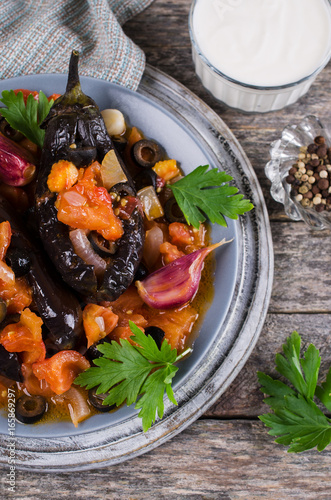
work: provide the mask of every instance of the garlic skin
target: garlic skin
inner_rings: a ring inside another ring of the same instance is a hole
[[[119,110],[115,109],[106,109],[100,112],[104,120],[107,131],[110,136],[115,136],[124,134],[126,130],[126,126],[125,119],[123,115]]]
[[[143,301],[149,306],[156,309],[169,309],[183,306],[193,299],[198,290],[205,257],[213,250],[228,242],[224,239],[220,242],[179,258],[170,263],[151,274],[141,282],[137,281],[135,282],[139,294]]]

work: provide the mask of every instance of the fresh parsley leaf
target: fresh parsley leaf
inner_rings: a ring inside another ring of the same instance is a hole
[[[280,354],[276,354],[276,368],[279,373],[284,376],[290,381],[300,394],[311,399],[314,395],[317,383],[321,360],[319,353],[315,346],[311,344],[304,355],[304,359],[300,359],[301,338],[295,330],[283,346],[283,350],[285,357]]]
[[[284,405],[282,409],[274,410],[274,414],[263,415],[258,418],[271,428],[269,434],[275,436],[281,436],[274,442],[290,446],[288,452],[302,452],[317,446],[318,451],[322,451],[331,441],[331,420],[326,417],[323,413],[311,399],[307,399],[300,394],[296,396],[290,395],[284,397]]]
[[[261,391],[266,394],[270,396],[264,400],[273,410],[280,409],[284,407],[284,397],[290,395],[296,395],[296,392],[288,386],[279,380],[274,380],[269,376],[261,372],[257,372],[258,376],[259,382],[262,386]]]
[[[22,91],[16,94],[13,90],[8,91],[4,90],[2,93],[2,97],[0,100],[7,108],[0,108],[0,113],[7,121],[12,128],[19,131],[26,137],[41,148],[43,147],[45,131],[40,128],[40,125],[47,115],[53,104],[53,100],[49,101],[43,92],[40,90],[38,100],[35,99],[31,93],[27,98],[26,106],[25,104]]]
[[[331,366],[327,375],[326,381],[319,386],[316,387],[316,389],[315,393],[317,397],[324,405],[330,412],[331,410]]]
[[[238,215],[250,211],[253,207],[249,200],[243,199],[243,195],[237,194],[238,188],[226,184],[234,179],[224,172],[220,172],[216,167],[208,171],[209,165],[206,165],[198,167],[192,172],[170,186],[176,200],[186,219],[187,223],[199,229],[199,224],[205,221],[207,216],[211,223],[216,223],[225,227],[227,226],[224,215],[231,219],[238,219]]]
[[[316,446],[318,451],[322,451],[331,441],[331,421],[319,408],[313,400],[315,394],[327,408],[331,410],[331,368],[328,374],[326,381],[321,387],[317,386],[318,376],[321,360],[318,349],[311,343],[301,359],[300,355],[301,337],[294,331],[283,346],[284,355],[276,354],[276,368],[279,373],[287,378],[293,387],[288,386],[280,380],[276,380],[264,373],[258,372],[258,378],[261,385],[261,391],[270,396],[263,401],[269,405],[273,412],[258,417],[270,428],[269,435],[278,436],[275,442],[289,446],[288,452],[303,452]]]
[[[153,338],[144,334],[131,320],[129,324],[133,334],[132,338],[134,345],[125,339],[121,339],[119,343],[115,341],[99,345],[98,349],[104,356],[94,360],[95,365],[83,372],[75,379],[75,383],[88,389],[98,386],[97,393],[109,393],[104,401],[105,405],[120,405],[125,402],[128,406],[136,402],[135,408],[140,410],[138,415],[141,418],[144,432],[148,430],[156,419],[156,414],[162,419],[164,412],[164,404],[163,399],[165,391],[171,403],[177,405],[171,385],[174,376],[178,369],[174,363],[183,357],[188,351],[177,357],[177,349],[172,349],[165,338],[159,350]]]

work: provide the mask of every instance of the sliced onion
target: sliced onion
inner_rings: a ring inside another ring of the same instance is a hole
[[[75,251],[77,255],[89,265],[94,266],[94,271],[97,277],[103,275],[106,269],[107,265],[105,261],[94,251],[88,239],[84,230],[80,229],[77,229],[70,231],[69,236],[72,243]]]
[[[152,268],[157,261],[160,255],[160,246],[163,242],[163,231],[159,226],[155,225],[154,227],[146,232],[146,234],[143,252],[143,258],[148,268]]]
[[[137,192],[138,196],[142,204],[144,212],[148,220],[152,220],[164,216],[164,211],[153,186],[147,186]]]
[[[117,158],[115,150],[110,150],[105,156],[102,162],[101,169],[101,174],[104,187],[109,191],[113,186],[119,183],[124,183],[128,181],[128,180]]]
[[[83,395],[77,388],[71,387],[70,389],[61,395],[62,401],[64,400],[67,403],[71,419],[75,427],[78,427],[78,423],[84,420],[90,416],[90,409],[87,401]]]
[[[100,332],[105,332],[105,322],[103,317],[101,316],[97,316],[96,318],[95,316],[95,321],[100,329]]]
[[[86,198],[77,192],[73,191],[67,191],[63,196],[63,197],[70,205],[80,207],[78,206],[83,206],[86,202]]]

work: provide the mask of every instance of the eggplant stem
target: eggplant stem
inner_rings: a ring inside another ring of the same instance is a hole
[[[68,76],[68,80],[66,90],[66,92],[70,92],[72,90],[78,85],[80,86],[79,74],[78,71],[79,53],[77,50],[73,50],[71,56],[69,66]]]

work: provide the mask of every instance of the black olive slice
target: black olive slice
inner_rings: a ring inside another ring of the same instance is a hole
[[[149,186],[153,186],[156,191],[157,187],[157,174],[152,169],[146,170],[140,172],[134,179],[135,186],[137,190],[138,191],[143,188]]]
[[[12,269],[14,273],[16,278],[22,277],[28,273],[30,269],[30,259],[28,253],[23,249],[13,248],[9,248],[6,254],[5,260],[8,265]]]
[[[112,138],[113,144],[118,153],[122,154],[123,153],[128,142],[128,140],[123,136],[113,136]]]
[[[159,349],[161,349],[161,345],[164,337],[165,336],[165,332],[160,328],[155,326],[150,326],[145,329],[145,335],[149,335],[153,338],[157,345]]]
[[[20,132],[12,128],[6,120],[7,119],[2,118],[0,122],[0,130],[3,135],[12,140],[15,142],[20,142],[24,137],[24,135]]]
[[[159,145],[151,140],[144,139],[139,141],[138,141],[133,145],[132,150],[132,155],[135,162],[141,167],[149,169],[153,167],[161,158],[161,150]]]
[[[16,402],[16,419],[23,423],[31,424],[41,419],[46,410],[47,406],[46,399],[42,396],[32,396],[22,395]]]
[[[76,167],[80,167],[89,166],[92,162],[96,160],[97,156],[97,149],[92,146],[85,147],[78,147],[74,148],[68,147],[68,155],[67,159],[73,163]]]
[[[146,267],[143,263],[140,263],[134,278],[134,281],[141,281],[145,279],[148,275],[149,273]]]
[[[186,223],[186,220],[184,216],[182,211],[178,205],[176,200],[173,196],[172,198],[168,199],[164,206],[164,210],[166,219],[171,223],[175,222]]]
[[[106,342],[110,343],[111,341],[107,336],[99,341],[93,344],[89,347],[85,353],[85,357],[91,362],[93,362],[93,360],[103,356],[103,354],[99,351],[97,347],[102,344]]]
[[[110,190],[110,195],[114,194],[113,193],[120,196],[120,197],[129,196],[134,196],[136,195],[134,189],[127,183],[119,183],[112,186],[112,188]]]
[[[109,241],[103,238],[100,234],[95,231],[91,231],[88,236],[88,238],[94,251],[99,255],[104,258],[112,256],[116,251],[117,246],[115,242]]]
[[[19,322],[20,318],[20,314],[8,314],[3,320],[0,325],[1,330],[2,329],[6,327],[6,326],[10,324]]]
[[[1,324],[4,320],[6,316],[7,312],[7,307],[5,302],[1,297],[0,300],[0,322]]]
[[[102,412],[107,412],[116,408],[116,405],[103,405],[103,402],[108,395],[107,393],[97,394],[96,393],[97,388],[93,388],[88,391],[88,397],[91,404],[98,410]]]

